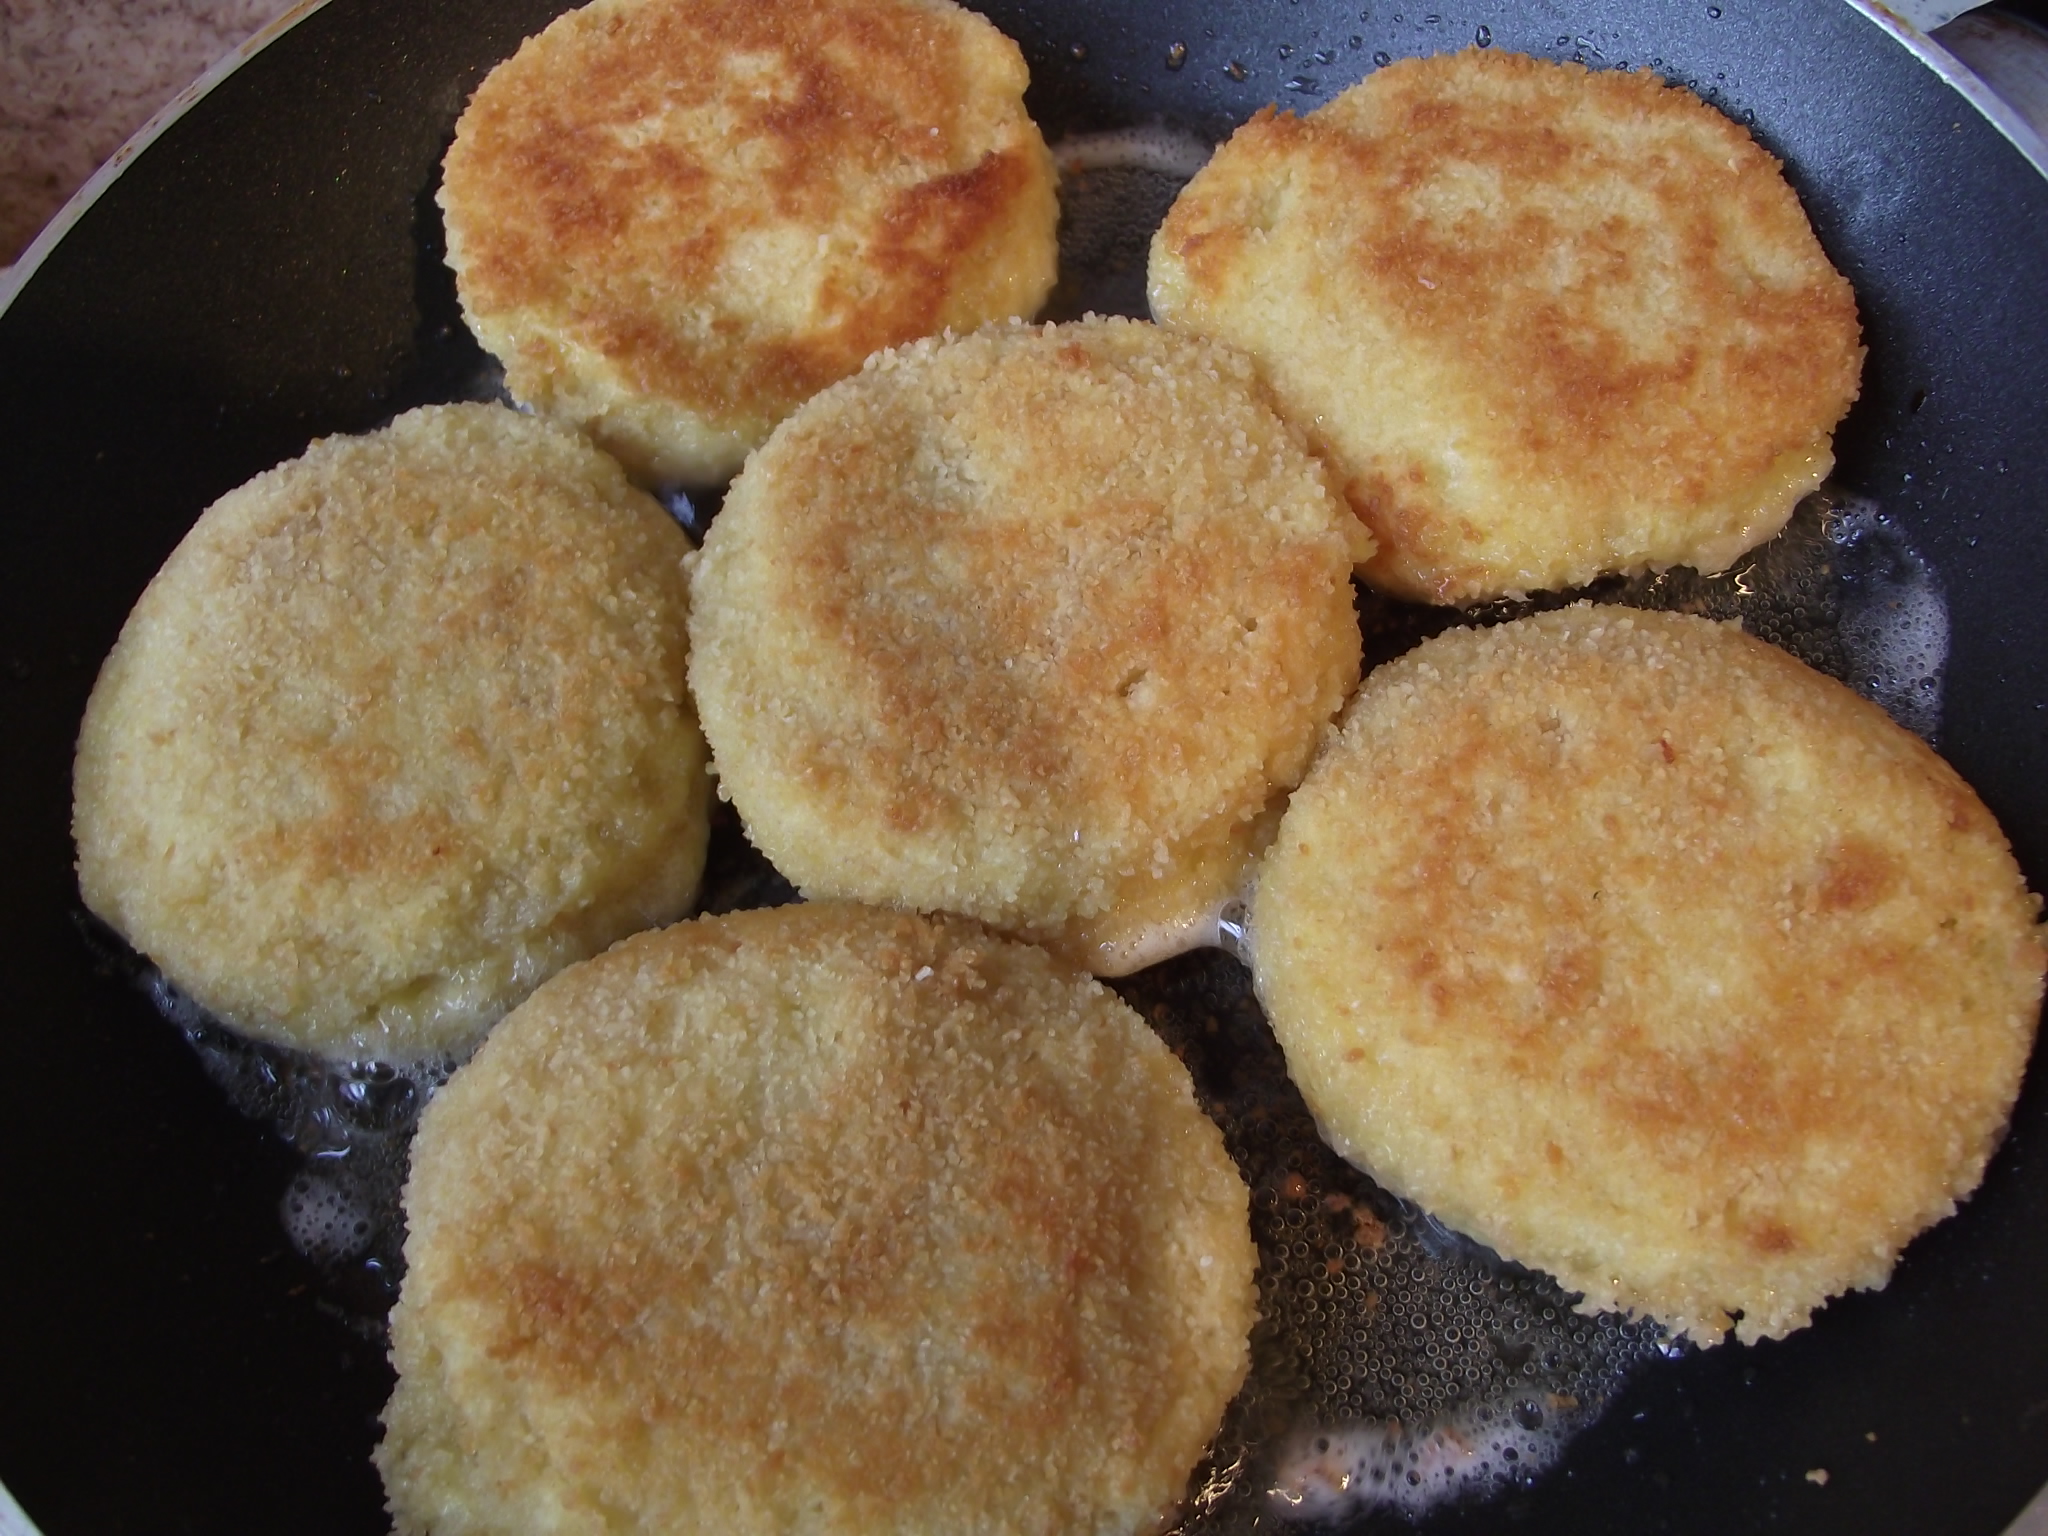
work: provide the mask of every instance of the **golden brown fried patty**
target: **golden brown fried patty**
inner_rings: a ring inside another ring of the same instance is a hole
[[[1775,532],[1832,467],[1831,431],[1857,393],[1862,353],[1853,293],[1827,261],[1776,162],[1725,116],[1647,72],[1605,71],[1474,50],[1391,65],[1305,118],[1266,111],[1240,130],[1187,187],[1155,238],[1149,275],[1154,313],[1164,323],[1224,339],[1254,352],[1288,412],[1331,457],[1349,500],[1380,541],[1363,575],[1400,596],[1453,603],[1584,583],[1603,573],[1685,564],[1716,571]]]
[[[1902,1245],[1974,1189],[2004,1126],[2036,1028],[2044,960],[2036,909],[1993,818],[1952,769],[1870,703],[1737,628],[1677,615],[1581,606],[1492,629],[1455,631],[1374,672],[1289,808],[1259,884],[1253,916],[1257,983],[1294,1075],[1331,1143],[1383,1182],[1511,1258],[1551,1271],[1591,1307],[1629,1307],[1711,1343],[1731,1324],[1745,1340],[1788,1333],[1834,1293],[1883,1285]]]
[[[416,410],[369,437],[325,439],[209,507],[144,593],[105,664],[86,711],[75,769],[75,830],[85,902],[223,1020],[253,1035],[318,1051],[403,1057],[463,1043],[558,967],[687,909],[703,866],[709,797],[704,748],[684,688],[686,541],[672,520],[606,457],[572,434],[491,405]]]
[[[1065,327],[1005,327],[885,354],[788,420],[735,483],[695,569],[692,679],[721,779],[755,842],[804,892],[968,914],[1046,943],[1100,974],[1117,974],[1197,941],[1196,929],[1236,888],[1271,828],[1268,807],[1299,779],[1318,733],[1355,683],[1361,650],[1348,573],[1364,532],[1265,401],[1240,355],[1128,321],[1093,321]]]
[[[1255,1299],[1247,1192],[1180,1064],[1134,1013],[1094,980],[965,923],[817,903],[692,922],[633,939],[552,981],[509,1017],[428,1108],[412,1154],[404,1292],[392,1318],[398,1380],[378,1458],[400,1532],[654,1531],[1135,1532],[1177,1497],[1246,1370]]]
[[[463,310],[481,341],[505,363],[507,386],[518,400],[589,431],[638,473],[692,484],[722,481],[783,416],[821,387],[856,370],[871,351],[918,336],[1036,311],[1054,279],[1056,206],[1052,160],[1020,101],[1028,75],[1018,48],[983,19],[945,0],[600,0],[559,18],[488,76],[459,122],[440,193]]]

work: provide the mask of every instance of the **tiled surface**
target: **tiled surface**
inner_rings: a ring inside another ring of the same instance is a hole
[[[10,262],[79,185],[133,132],[197,75],[287,8],[291,0],[0,0],[0,266]]]

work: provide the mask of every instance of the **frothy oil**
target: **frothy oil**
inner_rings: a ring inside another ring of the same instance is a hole
[[[125,977],[186,1040],[209,1078],[238,1113],[272,1129],[302,1160],[278,1202],[279,1223],[294,1249],[320,1273],[322,1308],[365,1337],[380,1338],[401,1277],[404,1230],[401,1197],[411,1142],[420,1110],[460,1063],[452,1054],[398,1061],[333,1059],[245,1037],[218,1020],[99,920],[81,911],[78,920],[87,943],[107,968]]]
[[[292,1248],[320,1274],[321,1308],[366,1338],[381,1338],[402,1279],[405,1229],[402,1198],[411,1142],[425,1105],[460,1065],[467,1052],[398,1060],[331,1058],[245,1037],[215,1017],[98,919],[81,909],[76,915],[82,935],[105,968],[137,988],[190,1045],[207,1075],[238,1113],[269,1128],[302,1159],[276,1207],[281,1227]],[[797,898],[796,893],[748,844],[729,805],[714,807],[712,844],[700,896],[700,910],[708,912],[777,905]]]
[[[1252,1337],[1252,1372],[1201,1469],[1176,1529],[1189,1535],[1270,1530],[1276,1520],[1344,1520],[1378,1509],[1416,1515],[1441,1502],[1529,1485],[1642,1365],[1679,1350],[1655,1324],[1611,1314],[1583,1315],[1552,1279],[1509,1262],[1387,1193],[1324,1145],[1256,1002],[1246,967],[1219,950],[1189,955],[1113,984],[1183,1059],[1252,1191],[1251,1223],[1259,1254],[1260,1319]]]
[[[1635,605],[1740,619],[1748,631],[1786,650],[1878,703],[1901,725],[1930,740],[1937,735],[1950,634],[1946,597],[1931,567],[1912,550],[1903,533],[1875,501],[1826,485],[1801,503],[1786,530],[1720,575],[1706,576],[1681,568],[1624,583],[1615,600]]]
[[[1359,599],[1369,666],[1391,658],[1425,639],[1461,623],[1495,624],[1585,599],[1731,620],[1880,704],[1901,725],[1931,741],[1938,736],[1950,628],[1945,593],[1935,573],[1878,503],[1830,483],[1802,500],[1783,532],[1716,574],[1703,574],[1685,567],[1601,581],[1585,588],[1506,599],[1464,610],[1420,606],[1363,593]]]

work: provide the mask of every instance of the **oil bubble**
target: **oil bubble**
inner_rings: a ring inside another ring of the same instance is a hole
[[[280,1219],[295,1249],[317,1265],[332,1265],[359,1257],[373,1243],[378,1216],[372,1194],[346,1173],[305,1170],[295,1177],[280,1204]]]

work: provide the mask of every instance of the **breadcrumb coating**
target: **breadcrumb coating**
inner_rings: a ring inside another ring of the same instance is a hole
[[[891,351],[793,416],[737,479],[694,570],[692,681],[721,779],[756,845],[806,893],[966,914],[1046,944],[1099,974],[1119,974],[1196,942],[1200,927],[1238,887],[1323,727],[1357,680],[1360,642],[1348,573],[1367,536],[1260,393],[1241,355],[1141,324],[1112,319],[1055,327],[1003,327]]]
[[[696,920],[632,939],[549,983],[503,1023],[425,1112],[407,1191],[407,1275],[391,1328],[399,1381],[377,1457],[401,1534],[622,1531],[1135,1533],[1175,1503],[1246,1370],[1255,1296],[1247,1192],[1180,1064],[1135,1014],[1092,978],[968,924],[826,903]]]
[[[703,867],[708,825],[707,753],[685,690],[686,539],[670,517],[586,441],[498,406],[424,407],[365,437],[327,437],[208,508],[141,597],[104,666],[85,713],[75,768],[74,827],[85,903],[223,1021],[263,1039],[331,1054],[402,1058],[462,1046],[557,968],[688,909]]]
[[[1361,574],[1403,598],[1461,604],[1681,563],[1713,572],[1776,533],[1832,467],[1832,430],[1858,393],[1863,351],[1852,289],[1828,262],[1777,162],[1726,116],[1647,71],[1601,70],[1479,49],[1393,63],[1304,118],[1268,109],[1241,128],[1190,183],[1154,238],[1149,275],[1152,310],[1162,323],[1227,340],[1254,353],[1287,414],[1305,426],[1379,546]]]
[[[1373,673],[1291,805],[1260,880],[1252,919],[1257,985],[1294,1076],[1331,1143],[1379,1180],[1510,1258],[1551,1272],[1590,1307],[1640,1310],[1701,1342],[1782,1336],[1834,1294],[1884,1285],[1902,1246],[1974,1190],[2005,1125],[2037,1027],[2044,962],[2038,908],[1989,812],[1950,767],[1866,700],[1737,628],[1679,615],[1579,606],[1490,629],[1453,631]]]
[[[1029,76],[1019,49],[986,20],[944,0],[599,0],[560,17],[489,75],[460,119],[439,195],[463,311],[519,401],[585,429],[644,478],[695,484],[723,482],[784,414],[881,348],[943,329],[1035,314],[1055,278],[1056,170],[1021,101]]]

